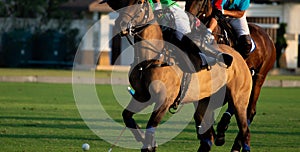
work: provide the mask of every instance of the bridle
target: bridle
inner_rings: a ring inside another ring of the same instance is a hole
[[[200,16],[202,16],[201,19],[203,16],[203,18],[206,17],[206,13],[208,12],[208,8],[207,3],[208,5],[208,0],[202,0],[205,2],[201,2],[201,6],[200,4],[198,11],[196,15],[197,18],[200,18]]]
[[[206,14],[209,13],[209,8],[212,7],[209,2],[209,0],[195,0],[198,1],[200,6],[196,9],[198,9],[197,12],[196,17],[202,21],[205,25],[209,23],[212,17],[212,14]],[[231,31],[227,29],[230,29],[227,24],[223,23],[218,21],[218,24],[224,28],[223,33],[215,33],[213,30],[213,34],[218,36],[219,37],[223,38],[223,39],[227,45],[232,46],[230,43],[229,37],[233,37],[235,34],[228,32]],[[233,41],[234,44],[235,42],[235,40],[231,40]],[[217,16],[213,15],[216,17],[219,17]],[[233,36],[230,36],[231,35]]]
[[[150,42],[149,41],[144,39],[140,34],[150,25],[156,22],[156,20],[153,15],[153,18],[150,18],[151,14],[149,13],[152,11],[150,7],[150,4],[145,0],[144,2],[141,0],[135,0],[137,1],[133,4],[138,6],[139,7],[132,15],[126,12],[122,12],[124,16],[127,16],[131,19],[126,23],[127,25],[127,30],[126,28],[127,33],[122,36],[125,36],[126,37],[129,43],[133,46],[135,45],[135,42],[132,42],[129,36],[136,37],[145,42],[152,48],[150,49],[149,47],[149,50],[157,54],[157,57],[154,57],[157,59],[164,55],[165,55],[165,51],[160,51],[162,50],[156,51],[158,50],[156,46],[155,46]],[[140,18],[142,14],[144,18],[140,19]]]
[[[136,5],[141,8],[137,9],[133,16],[130,14],[126,12],[122,12],[122,13],[130,18],[132,18],[128,21],[127,25],[127,29],[128,35],[133,36],[134,36],[140,33],[149,25],[154,23],[155,22],[155,18],[150,19],[150,11],[151,11],[149,3],[145,2],[146,0],[144,2],[141,0],[137,0],[135,4],[133,5]],[[141,20],[140,18],[142,14],[143,16],[143,18]],[[139,20],[141,21],[136,21]],[[142,13],[143,12],[145,13]]]
[[[126,10],[131,8],[130,7],[124,8],[123,11],[119,12],[122,16],[119,16],[120,19],[125,17],[129,20],[128,21],[122,20],[121,19],[123,28],[125,28],[125,31],[121,31],[121,36],[125,36],[130,44],[130,45],[135,46],[136,41],[132,42],[129,36],[135,37],[135,41],[137,38],[148,44],[148,50],[153,52],[157,54],[155,58],[154,56],[154,61],[158,61],[160,58],[164,56],[164,61],[167,61],[167,63],[158,64],[154,64],[153,61],[144,68],[148,68],[154,66],[160,66],[158,67],[166,66],[170,65],[170,58],[167,52],[166,48],[160,49],[160,50],[153,44],[148,40],[145,40],[141,34],[147,27],[155,23],[156,23],[156,19],[155,19],[153,14],[149,14],[153,12],[152,11],[150,4],[147,0],[136,0],[133,2],[127,2],[120,0],[119,2],[121,3],[113,3],[117,1],[113,0],[104,0],[100,3],[109,3],[114,6],[116,6],[113,4],[121,4],[114,8],[117,8],[118,6],[122,8],[127,6],[131,6],[136,5],[134,6],[134,10]],[[138,63],[140,63],[138,57],[139,59],[139,55],[137,54],[135,58],[138,58],[134,60]],[[130,12],[129,14],[129,11],[136,11],[134,12]]]

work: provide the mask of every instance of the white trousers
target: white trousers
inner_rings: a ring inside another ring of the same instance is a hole
[[[188,16],[183,9],[182,9],[177,6],[173,5],[174,6],[170,6],[170,9],[173,14],[175,19],[176,33],[176,37],[180,40],[182,39],[183,35],[191,32],[189,19]]]
[[[250,35],[250,32],[246,18],[246,13],[244,13],[243,17],[239,18],[229,18],[229,22],[236,32],[239,38],[242,35]]]

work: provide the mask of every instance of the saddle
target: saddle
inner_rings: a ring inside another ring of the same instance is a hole
[[[223,55],[219,56],[217,55],[218,51],[218,47],[210,45],[212,44],[207,45],[204,40],[206,40],[202,36],[206,28],[196,17],[191,14],[187,13],[188,17],[189,15],[190,23],[191,33],[185,34],[181,40],[177,39],[176,32],[178,33],[175,28],[175,20],[174,16],[172,12],[169,8],[164,8],[162,11],[161,9],[159,17],[156,17],[158,22],[162,29],[163,35],[164,40],[174,45],[165,45],[167,50],[171,51],[172,56],[175,60],[178,66],[185,72],[192,73],[197,72],[203,69],[211,70],[210,69],[211,66],[217,63],[225,67],[229,67],[232,61],[232,57],[227,55]]]
[[[169,8],[165,8],[162,10],[164,15],[162,17],[158,18],[157,19],[158,22],[161,28],[163,33],[163,40],[170,43],[165,43],[165,50],[169,51],[170,52],[168,58],[172,58],[175,60],[175,64],[179,66],[183,72],[192,73],[198,72],[199,71],[205,69],[209,70],[209,67],[205,66],[205,67],[202,66],[202,62],[207,63],[210,61],[212,61],[211,57],[203,56],[199,55],[199,52],[203,52],[194,44],[192,43],[196,43],[190,40],[185,40],[191,38],[191,33],[187,34],[190,36],[185,35],[183,39],[181,40],[177,39],[176,34],[175,19],[173,14],[170,10]],[[195,29],[196,25],[194,21],[190,22],[191,29]],[[191,14],[187,13],[189,17],[189,19]],[[186,46],[190,46],[188,48],[188,50]],[[198,34],[199,36],[202,34]],[[170,64],[168,65],[172,65],[174,64]],[[197,38],[194,39],[198,39],[198,36]]]

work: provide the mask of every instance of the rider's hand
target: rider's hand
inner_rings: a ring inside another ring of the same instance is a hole
[[[153,12],[155,17],[158,19],[160,19],[163,15],[164,14],[162,9],[157,9],[159,10],[156,10]]]
[[[163,13],[162,6],[160,2],[156,3],[154,3],[154,11],[153,12],[156,18],[158,18],[158,19],[162,17]]]
[[[224,20],[225,18],[224,14],[224,10],[222,10],[214,9],[214,12],[213,13],[215,18],[219,21],[220,20]]]

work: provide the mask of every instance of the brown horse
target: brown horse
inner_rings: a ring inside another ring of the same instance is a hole
[[[105,1],[115,10],[122,8],[119,13],[119,17],[116,21],[116,26],[119,26],[121,34],[127,36],[131,35],[134,36],[134,51],[135,57],[129,75],[129,80],[132,87],[135,91],[132,99],[122,114],[124,122],[134,135],[136,140],[143,143],[142,151],[155,151],[156,147],[155,136],[155,131],[165,114],[183,90],[181,85],[184,80],[184,73],[177,64],[169,64],[169,62],[176,63],[168,55],[170,52],[165,49],[167,42],[163,41],[163,35],[160,27],[156,21],[148,1],[144,0],[124,0],[120,1],[110,0]],[[199,101],[194,117],[197,125],[197,134],[201,133],[206,124],[200,124],[202,118],[199,117],[202,107],[202,103],[205,104],[205,108],[209,107],[209,112],[204,118],[210,119],[213,114],[213,110],[223,105],[224,98],[221,96],[222,100],[220,106],[207,106],[207,99],[217,97],[223,94],[229,103],[234,108],[240,132],[237,138],[243,145],[244,151],[250,151],[250,138],[249,140],[250,133],[247,122],[247,107],[249,102],[252,84],[251,75],[246,64],[241,56],[229,46],[223,45],[219,45],[220,51],[227,53],[233,56],[232,64],[229,68],[225,68],[219,64],[212,65],[210,70],[202,70],[196,73],[192,73],[190,79],[190,83],[185,85],[185,95],[181,99],[181,103],[193,103]],[[141,111],[154,103],[154,109],[147,124],[145,133],[140,129],[133,118],[133,115]],[[199,137],[202,143],[211,143],[213,139],[204,139],[200,134]],[[207,125],[211,128],[211,123]],[[199,150],[202,150],[200,145]],[[213,100],[215,103],[217,100]]]
[[[260,27],[254,24],[249,24],[250,33],[252,38],[256,44],[256,50],[249,55],[245,60],[248,66],[254,73],[252,77],[253,81],[253,86],[250,99],[248,108],[249,116],[248,120],[250,125],[256,113],[256,106],[262,86],[269,71],[273,66],[276,59],[276,50],[273,42],[267,33]],[[212,9],[211,0],[186,0],[186,8],[185,6],[186,11],[196,16],[204,23],[208,23],[212,15]],[[224,133],[226,130],[230,121],[231,116],[224,114],[217,128],[218,133],[216,143],[218,145],[223,145],[225,141],[224,140]],[[215,30],[214,32],[216,39],[218,39],[220,32]],[[236,141],[233,149],[239,149]],[[232,116],[232,112],[231,113]]]

